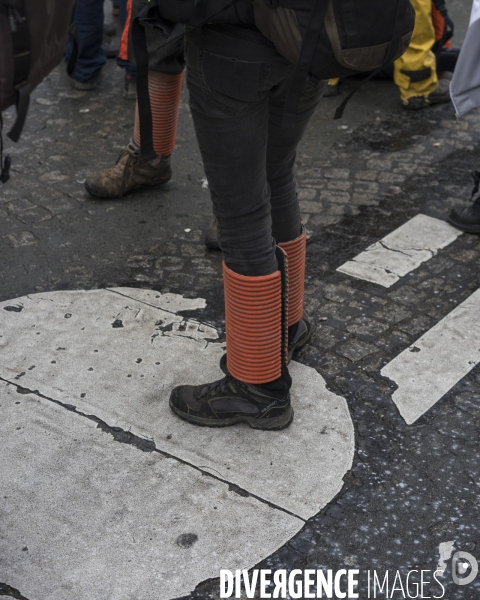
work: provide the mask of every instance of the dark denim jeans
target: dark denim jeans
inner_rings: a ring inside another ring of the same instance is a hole
[[[295,127],[282,128],[282,117],[293,68],[257,30],[243,27],[213,25],[189,33],[186,54],[188,87],[190,94],[190,106],[218,224],[220,240],[226,263],[235,273],[251,276],[267,275],[276,271],[275,244],[295,239],[301,232],[300,213],[297,199],[294,166],[297,146],[322,95],[326,83],[306,84],[302,97]]]
[[[103,0],[77,0],[75,8],[74,19],[74,23],[78,31],[79,45],[78,55],[74,77],[77,80],[83,83],[89,82],[97,79],[100,75],[101,70],[106,61],[105,53],[102,48],[103,36],[104,10],[104,4]],[[66,57],[68,62],[71,51],[71,42],[67,47]]]

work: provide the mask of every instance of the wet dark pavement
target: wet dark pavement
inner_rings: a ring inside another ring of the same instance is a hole
[[[409,570],[435,570],[439,560],[439,544],[448,542],[480,559],[480,460],[480,365],[476,367],[413,425],[407,426],[391,399],[395,384],[380,375],[381,368],[431,328],[480,287],[480,236],[464,235],[388,289],[335,272],[338,267],[419,213],[444,220],[452,205],[469,199],[471,188],[469,173],[480,166],[480,114],[477,110],[458,122],[451,105],[436,106],[414,114],[401,109],[394,84],[387,81],[368,82],[348,105],[343,121],[331,120],[339,99],[324,99],[298,152],[297,175],[302,214],[308,230],[306,307],[316,327],[311,342],[296,359],[320,372],[331,390],[347,399],[356,433],[356,459],[339,496],[306,524],[303,531],[257,567],[271,569],[361,569],[360,583],[368,570],[400,572],[404,580]],[[184,92],[172,180],[160,189],[143,189],[118,201],[91,200],[81,184],[92,171],[112,165],[131,134],[134,104],[121,98],[122,74],[109,60],[100,88],[93,92],[76,92],[62,69],[58,69],[34,92],[29,118],[19,145],[5,144],[13,160],[11,179],[0,191],[0,301],[42,291],[89,289],[129,286],[206,298],[208,306],[194,316],[223,330],[221,254],[204,250],[203,239],[211,220],[208,191],[203,185],[204,175]],[[470,600],[480,597],[480,579],[465,587],[453,584],[447,561],[444,598]],[[189,599],[218,598],[217,580],[201,583]],[[6,581],[0,584],[0,595],[22,598]],[[468,2],[452,3],[460,19],[466,20]],[[356,83],[342,84],[341,99]],[[441,592],[438,586],[429,590],[432,596]],[[6,131],[12,114],[6,115]]]

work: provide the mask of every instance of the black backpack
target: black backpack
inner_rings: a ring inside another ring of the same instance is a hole
[[[315,80],[330,79],[368,72],[373,76],[404,53],[409,45],[414,25],[415,13],[409,0],[254,0],[255,24],[266,37],[275,44],[277,51],[296,66],[283,122],[293,122],[303,86],[307,78]],[[335,118],[340,118],[349,96],[336,111]]]
[[[19,139],[28,110],[30,93],[62,59],[65,51],[68,30],[73,34],[72,20],[75,0],[0,0],[0,111],[4,110],[15,103],[18,116],[8,135],[14,142]],[[1,163],[1,129],[2,123],[0,114],[0,180],[4,183],[8,180],[10,160],[7,156],[4,164]],[[75,63],[75,52],[73,52],[67,70],[72,73]]]
[[[276,50],[296,66],[287,100],[284,117],[284,126],[293,125],[303,87],[308,79],[316,81],[362,73],[370,73],[368,80],[404,53],[410,42],[416,15],[409,0],[150,0],[148,5],[133,22],[132,35],[137,65],[137,90],[139,106],[142,147],[142,156],[150,161],[155,155],[151,141],[151,113],[148,94],[146,54],[144,47],[144,27],[159,29],[167,36],[173,22],[183,22],[193,28],[223,20],[221,15],[239,1],[253,4],[255,25],[276,46]],[[352,92],[336,110],[335,119],[340,118]],[[168,38],[164,46],[178,41],[180,36]]]

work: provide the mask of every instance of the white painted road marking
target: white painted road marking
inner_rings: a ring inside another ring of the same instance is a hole
[[[454,541],[444,542],[440,543],[439,548],[439,561],[437,566],[437,570],[444,572],[447,568],[446,562],[451,559],[453,553],[454,547]]]
[[[378,284],[388,288],[414,269],[434,256],[438,250],[452,243],[462,232],[452,227],[443,221],[420,214],[413,218],[378,242],[370,246],[351,261],[345,263],[336,270],[351,276]]]
[[[381,370],[381,374],[395,382],[398,386],[392,397],[400,412],[408,424],[412,424],[438,401],[459,381],[480,362],[480,288],[457,307],[412,345],[400,354]]]
[[[303,521],[249,497],[243,497],[230,490],[227,484],[206,476],[186,465],[156,453],[141,452],[132,446],[117,443],[91,421],[34,395],[17,393],[14,386],[0,382],[2,469],[0,484],[2,511],[0,554],[2,558],[1,581],[21,591],[23,597],[41,600],[75,600],[149,598],[168,600],[188,595],[200,581],[218,576],[221,568],[242,569],[263,559],[289,540],[303,525]],[[194,534],[198,538],[190,547],[180,546],[177,540],[182,534]]]
[[[171,388],[181,383],[204,383],[223,376],[217,364],[224,350],[213,328],[175,314],[176,304],[189,309],[182,297],[159,298],[156,292],[122,289],[37,294],[0,303],[0,346],[2,350],[0,377],[26,389],[37,390],[49,398],[75,406],[78,410],[147,439],[153,439],[158,449],[244,489],[258,497],[231,509],[232,524],[212,524],[217,550],[198,544],[198,559],[204,570],[192,569],[189,550],[179,557],[168,545],[177,529],[176,520],[164,522],[160,516],[156,525],[153,513],[146,519],[162,537],[151,558],[180,574],[174,591],[159,587],[158,599],[182,596],[205,578],[218,576],[218,568],[248,568],[281,546],[304,525],[302,520],[314,515],[342,489],[344,474],[351,468],[354,450],[354,429],[345,400],[327,390],[323,379],[314,369],[292,362],[294,422],[288,429],[277,432],[254,431],[245,426],[225,428],[198,428],[179,419],[167,406]],[[97,447],[77,458],[75,450],[81,439],[80,433],[58,424],[58,410],[63,411],[62,423],[81,419],[47,401],[43,420],[31,413],[31,455],[38,445],[38,460],[58,468],[61,482],[64,465],[91,465],[97,482],[112,477],[111,500],[118,509],[118,530],[126,523],[126,530],[133,533],[135,527],[144,532],[140,517],[130,514],[130,485],[123,489],[120,480],[136,472],[133,463],[123,467],[123,446],[112,441],[115,458],[105,460],[109,470],[95,454]],[[229,519],[229,494],[212,486],[211,497],[202,490],[204,480],[191,465],[178,470],[178,489],[164,494],[139,465],[140,472],[153,486],[140,488],[161,514],[165,503],[177,507],[183,534],[190,522],[213,519],[218,511],[208,512],[217,496],[225,503],[221,519]],[[45,518],[49,526],[31,542],[39,555],[55,555],[55,530],[66,526],[71,535],[58,550],[89,547],[91,532],[87,526],[83,535],[81,523],[74,527],[61,510],[56,517],[56,504],[47,507],[49,483],[41,479],[44,467],[38,466],[36,484],[45,490],[44,500],[21,513],[31,517],[17,524],[10,523],[9,541],[23,539],[24,533]],[[125,551],[112,537],[110,554],[101,547],[95,557],[99,573],[103,565],[110,574],[110,562],[120,570],[118,577],[123,586],[116,598],[139,597],[140,575],[129,578],[123,571],[125,565],[116,554]],[[28,597],[26,581],[37,590],[36,563],[22,562],[22,577],[16,579],[18,556],[9,551],[8,558],[7,582]],[[60,557],[51,567],[55,574],[43,580],[61,590],[74,576],[85,584],[81,571],[73,574]],[[71,489],[70,500],[74,509],[82,512],[82,493],[76,498],[73,489],[93,491],[99,486],[83,476],[83,466],[77,471],[81,479]],[[22,419],[13,416],[2,420],[6,428],[1,444],[16,444],[17,426],[24,427]],[[42,431],[58,431],[66,432],[56,451],[39,439]],[[90,594],[78,595],[78,580],[72,586],[79,600],[91,597],[92,574],[85,571]],[[8,454],[8,468],[13,474],[19,468],[14,449]],[[238,534],[232,533],[239,513],[245,522]],[[184,499],[187,473],[192,472],[188,499]],[[21,498],[22,481],[16,481],[15,493]],[[36,594],[40,600],[54,600],[52,596]],[[8,400],[0,388],[0,405]],[[45,421],[50,406],[52,422]],[[65,463],[62,452],[68,452],[69,462]],[[141,457],[148,456],[137,450],[130,450]],[[269,508],[265,500],[279,508]],[[14,394],[16,400],[27,396]],[[39,421],[37,433],[32,427]],[[184,576],[192,570],[192,578]]]
[[[39,389],[47,396],[75,405],[85,414],[94,414],[112,426],[117,426],[154,440],[159,448],[213,472],[263,498],[303,518],[309,518],[334,497],[342,485],[341,479],[350,467],[353,456],[353,427],[345,400],[328,391],[322,378],[314,369],[292,362],[291,371],[294,382],[292,392],[295,414],[293,425],[281,432],[254,431],[244,425],[234,428],[213,428],[196,427],[181,420],[168,407],[169,392],[175,385],[205,383],[223,377],[218,364],[225,348],[215,340],[216,331],[195,321],[184,322],[181,316],[139,301],[142,291],[134,289],[135,300],[109,290],[101,290],[37,294],[4,303],[0,307],[4,348],[0,376],[30,389]],[[24,305],[22,312],[5,311],[1,308],[14,303]],[[309,461],[299,470],[299,458],[309,452]],[[151,301],[151,291],[144,294]]]

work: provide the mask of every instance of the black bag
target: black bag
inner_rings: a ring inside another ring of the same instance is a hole
[[[15,103],[18,117],[7,136],[17,142],[23,128],[28,109],[30,93],[62,59],[65,52],[67,33],[72,30],[72,20],[75,0],[0,0],[0,111],[4,110]],[[3,166],[0,161],[1,174],[0,179],[4,184],[8,179],[9,158]],[[73,52],[67,71],[73,71],[76,56]],[[1,133],[1,115],[0,117],[0,135]]]
[[[410,42],[415,18],[414,10],[409,0],[254,0],[255,24],[264,35],[275,44],[277,51],[297,66],[287,104],[285,120],[294,118],[302,87],[306,79],[320,80],[347,76],[359,73],[370,72],[372,77],[405,52]],[[340,118],[345,102],[334,117]]]
[[[254,0],[255,24],[269,40],[274,43],[278,51],[295,65],[300,57],[303,44],[310,47],[305,49],[311,57],[311,62],[308,68],[310,74],[319,79],[327,79],[346,76],[361,72],[373,71],[382,66],[386,60],[393,61],[404,53],[410,42],[414,21],[414,12],[409,0]]]
[[[226,22],[242,15],[247,10],[236,8],[247,3],[253,4],[253,14],[255,25],[276,47],[277,51],[294,64],[298,64],[302,51],[310,56],[309,74],[319,80],[343,77],[362,72],[373,71],[384,65],[386,60],[391,62],[403,54],[410,42],[415,16],[410,0],[238,0],[234,3],[220,0],[158,0],[158,9],[162,18],[168,21],[196,26],[197,21]]]

